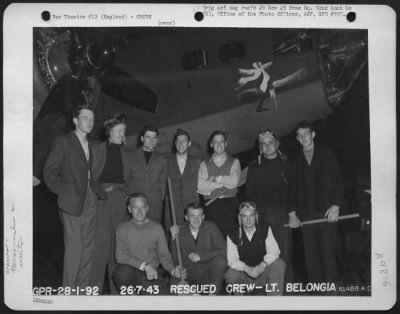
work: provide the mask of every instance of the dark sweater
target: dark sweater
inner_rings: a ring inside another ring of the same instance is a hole
[[[315,146],[312,160],[311,165],[308,164],[304,155],[303,151],[300,151],[294,159],[291,164],[289,183],[289,190],[290,210],[295,210],[300,219],[310,219],[323,216],[328,208],[333,205],[342,206],[344,201],[344,188],[341,170],[333,153],[329,148]]]
[[[106,146],[106,158],[103,170],[98,180],[99,182],[104,183],[124,183],[123,170],[123,166],[121,154],[121,145],[114,144],[109,142]]]
[[[270,160],[263,157],[261,159],[261,164],[256,160],[250,164],[247,176],[246,185],[246,189],[247,199],[256,203],[258,209],[258,213],[271,223],[283,224],[287,222],[288,216],[288,162],[285,160],[278,157]]]

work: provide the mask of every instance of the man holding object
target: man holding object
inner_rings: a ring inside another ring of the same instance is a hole
[[[185,208],[185,218],[186,222],[180,226],[175,225],[171,227],[172,240],[173,240],[171,249],[175,260],[177,260],[176,245],[174,240],[179,232],[180,247],[183,259],[183,266],[187,271],[187,280],[189,284],[195,284],[199,285],[206,284],[213,284],[216,288],[215,294],[219,294],[221,290],[224,273],[227,265],[226,260],[226,244],[220,232],[213,222],[205,221],[205,217],[202,206],[192,203]]]
[[[329,223],[322,223],[304,226],[302,230],[304,246],[305,261],[309,282],[335,282],[337,278],[336,251],[337,235],[337,222],[339,215],[339,210],[344,200],[344,187],[340,169],[332,150],[314,145],[315,132],[312,125],[307,122],[300,122],[296,128],[297,140],[303,148],[294,159],[291,164],[289,184],[289,198],[290,202],[289,225],[292,229],[301,226],[301,220],[306,220],[327,217]]]

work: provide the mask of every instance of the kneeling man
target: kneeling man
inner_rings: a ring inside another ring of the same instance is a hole
[[[228,234],[227,241],[227,254],[229,270],[225,273],[225,279],[227,283],[227,291],[235,293],[266,293],[269,295],[282,295],[284,290],[284,286],[285,262],[279,258],[280,250],[270,227],[266,224],[258,225],[258,216],[255,203],[250,202],[243,202],[239,208],[239,229]],[[237,288],[236,284],[255,284],[253,285],[246,285],[253,288],[246,289]]]
[[[171,274],[174,278],[186,277],[186,272],[183,268],[175,267],[167,245],[165,234],[161,225],[147,218],[148,209],[148,204],[147,197],[142,193],[132,193],[127,197],[128,211],[132,215],[132,219],[119,225],[116,232],[116,260],[118,264],[113,274],[113,279],[121,294],[126,288],[120,289],[124,287],[134,286],[139,293],[142,289],[143,292],[149,291],[145,288],[150,286],[154,287],[153,294],[166,294],[168,291],[166,284],[159,271],[159,265],[161,264],[164,270]]]
[[[205,220],[204,210],[200,205],[192,203],[185,208],[185,223],[179,227],[175,225],[171,227],[172,241],[172,251],[175,261],[177,260],[176,235],[179,234],[179,239],[183,266],[187,271],[187,281],[189,285],[198,285],[195,292],[203,294],[220,294],[225,270],[227,266],[226,255],[226,243],[220,232],[214,223]]]

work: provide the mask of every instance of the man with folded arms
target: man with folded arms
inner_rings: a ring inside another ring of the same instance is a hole
[[[210,146],[213,151],[211,158],[200,163],[198,178],[198,193],[204,195],[205,202],[212,201],[209,205],[205,207],[205,214],[209,220],[214,222],[221,232],[224,238],[236,223],[236,209],[239,204],[237,196],[239,183],[241,174],[241,169],[239,160],[229,155],[226,151],[228,145],[227,136],[225,132],[217,130],[212,133],[210,139]]]

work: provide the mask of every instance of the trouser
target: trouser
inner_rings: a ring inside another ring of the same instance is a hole
[[[125,290],[130,286],[137,288],[135,292],[131,295],[139,294],[143,294],[164,295],[169,294],[168,288],[165,281],[162,277],[160,273],[158,273],[158,279],[150,280],[146,280],[146,273],[126,264],[117,264],[114,271],[112,276],[116,286],[120,294],[124,294],[124,290]],[[145,289],[152,286],[151,292]]]
[[[231,229],[237,227],[237,215],[239,204],[237,197],[229,197],[225,198],[218,199],[209,205],[205,207],[205,219],[206,219],[215,223],[225,240]]]
[[[304,252],[306,268],[309,282],[335,282],[337,278],[336,248],[337,248],[337,223],[319,223],[321,224],[310,225],[306,225],[302,227],[304,247]]]
[[[162,196],[158,193],[153,193],[149,192],[146,195],[145,191],[146,197],[147,195],[148,201],[149,209],[146,216],[150,219],[160,224],[162,224],[163,210],[163,205]],[[162,183],[159,184],[164,184],[164,182]]]
[[[263,294],[274,295],[282,295],[284,291],[284,279],[286,264],[282,259],[278,258],[271,264],[266,267],[263,273],[260,274],[257,278],[253,278],[249,276],[243,271],[239,271],[231,268],[226,272],[225,277],[227,284],[255,284],[256,287],[262,287],[262,289],[255,289],[253,293],[263,292]],[[266,284],[274,284],[275,289],[271,288],[274,286],[268,286],[269,293],[266,290]]]
[[[288,219],[287,208],[280,206],[262,206],[259,211],[259,224],[266,223],[271,227],[275,239],[278,244],[280,251],[280,257],[286,262],[285,282],[294,282],[294,274],[292,260],[292,233],[290,228],[284,226],[284,224],[288,223]]]
[[[107,193],[108,200],[97,200],[96,227],[96,231],[94,261],[92,270],[91,281],[91,286],[98,286],[101,294],[103,289],[105,271],[107,269],[111,294],[116,294],[118,293],[111,278],[113,272],[116,264],[115,255],[115,233],[118,225],[123,222],[129,220],[129,217],[125,200],[125,194],[122,190],[123,184],[103,184],[104,189],[113,186],[113,190]]]
[[[78,217],[70,215],[63,211],[60,211],[60,215],[63,226],[65,251],[64,254],[63,279],[63,286],[74,288],[78,286],[82,288],[89,285],[92,267],[95,244],[96,210],[96,196],[93,192],[90,187],[88,187],[83,209],[81,216]]]
[[[213,284],[216,288],[215,293],[217,295],[221,293],[224,276],[225,271],[227,266],[227,262],[225,257],[217,256],[207,262],[203,263],[192,263],[189,265],[184,265],[187,271],[187,276],[186,280],[188,284],[193,285]],[[171,284],[178,284],[180,279],[172,278],[171,280]]]

